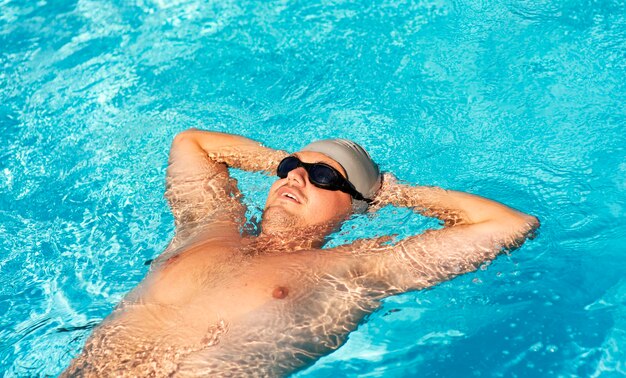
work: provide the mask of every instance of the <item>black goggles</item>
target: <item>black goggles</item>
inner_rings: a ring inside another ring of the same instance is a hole
[[[335,191],[338,190],[351,195],[354,199],[368,202],[372,201],[363,197],[348,180],[345,179],[336,169],[329,165],[324,163],[307,163],[303,162],[294,156],[288,156],[279,163],[277,170],[277,175],[281,178],[286,178],[289,172],[299,167],[303,167],[308,174],[309,180],[315,186],[322,189]]]

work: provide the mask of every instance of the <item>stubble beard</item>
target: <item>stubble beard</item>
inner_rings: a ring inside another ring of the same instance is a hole
[[[331,220],[325,223],[312,225],[307,223],[306,220],[297,215],[291,213],[285,209],[279,206],[275,207],[271,206],[264,210],[261,222],[261,233],[268,235],[279,235],[285,240],[290,239],[297,240],[301,242],[310,241],[314,244],[323,244],[325,238],[335,230],[341,222],[337,220]]]
[[[303,221],[297,216],[278,206],[271,206],[263,211],[261,222],[261,229],[267,233],[276,233],[296,229],[302,227]]]

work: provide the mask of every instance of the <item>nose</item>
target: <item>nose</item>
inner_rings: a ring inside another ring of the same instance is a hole
[[[304,186],[308,180],[308,174],[306,170],[302,167],[298,167],[298,168],[292,170],[287,174],[287,178],[288,182],[291,182],[299,186]]]

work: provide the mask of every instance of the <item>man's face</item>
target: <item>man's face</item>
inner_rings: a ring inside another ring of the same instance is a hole
[[[288,227],[301,227],[330,224],[334,226],[346,218],[351,212],[352,208],[350,195],[340,191],[334,191],[318,188],[310,182],[307,171],[301,166],[289,172],[286,178],[277,180],[271,187],[266,201],[263,219],[264,230],[267,226]],[[303,162],[308,163],[315,163],[320,162],[330,165],[346,177],[345,171],[336,161],[321,153],[305,151],[293,154]]]

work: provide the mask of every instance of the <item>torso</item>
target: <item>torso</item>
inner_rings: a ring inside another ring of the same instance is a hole
[[[274,254],[270,251],[258,251],[243,247],[242,240],[210,239],[183,248],[151,272],[144,280],[101,325],[87,342],[83,353],[73,364],[68,372],[98,376],[143,375],[168,376],[244,375],[279,376],[291,372],[339,346],[365,315],[376,307],[378,298],[368,297],[358,285],[357,272],[350,271],[349,264],[341,264],[323,250],[301,251],[284,254]]]

